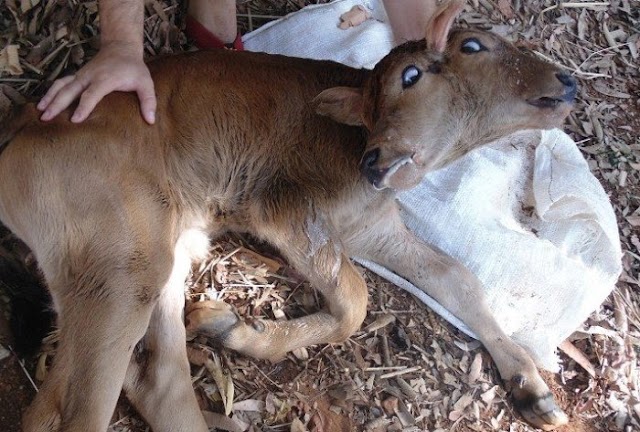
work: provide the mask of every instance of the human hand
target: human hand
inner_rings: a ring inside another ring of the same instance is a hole
[[[155,124],[156,99],[153,82],[148,69],[140,54],[137,50],[125,43],[112,42],[103,46],[95,57],[79,70],[76,74],[56,80],[36,107],[43,112],[40,120],[47,121],[53,119],[79,97],[79,103],[71,118],[71,122],[78,123],[84,121],[103,97],[114,91],[136,91],[140,103],[141,113],[146,122],[150,124]]]

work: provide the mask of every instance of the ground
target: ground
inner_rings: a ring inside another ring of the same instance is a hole
[[[343,344],[313,347],[290,355],[280,363],[259,362],[224,351],[214,350],[196,340],[189,344],[195,385],[203,408],[216,420],[224,410],[223,399],[235,401],[231,409],[237,430],[296,431],[435,431],[534,430],[519,419],[502,388],[497,372],[486,351],[406,294],[367,271],[371,308],[363,329]],[[578,103],[566,126],[609,195],[616,213],[623,250],[623,272],[614,292],[571,339],[595,370],[594,377],[563,353],[561,373],[544,375],[572,420],[560,431],[631,431],[640,429],[640,383],[638,375],[640,344],[639,274],[640,178],[640,74],[638,70],[640,45],[640,13],[637,1],[621,0],[586,2],[471,0],[458,23],[489,28],[533,49],[561,65],[581,82]],[[12,100],[41,96],[53,79],[73,71],[96,51],[97,2],[41,2],[37,0],[7,0],[0,5],[0,86]],[[236,238],[214,243],[210,258],[195,268],[187,290],[190,297],[215,294],[236,305],[243,315],[263,315],[285,319],[316,308],[318,300],[309,286],[281,263],[251,242]],[[51,354],[44,354],[22,366],[11,350],[4,322],[0,318],[0,431],[18,431],[20,414],[34,394]],[[182,50],[189,44],[182,33],[184,12],[175,0],[146,1],[148,15],[145,26],[146,53],[148,57]],[[300,0],[253,0],[237,3],[243,33],[312,2]],[[111,431],[144,431],[145,427],[123,400],[115,414]],[[9,101],[0,97],[0,108]]]

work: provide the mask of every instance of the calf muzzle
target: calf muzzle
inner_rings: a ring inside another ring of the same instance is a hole
[[[574,102],[577,91],[577,84],[575,78],[564,72],[559,72],[554,75],[560,82],[562,84],[562,88],[554,94],[545,95],[528,100],[528,103],[539,108],[554,108],[564,103],[572,104]]]
[[[377,189],[382,189],[381,184],[383,179],[387,173],[389,169],[380,169],[377,164],[380,154],[380,148],[376,148],[366,152],[363,156],[360,165],[360,170],[370,183]]]
[[[376,189],[380,190],[391,187],[392,177],[402,168],[406,165],[414,163],[412,156],[405,155],[394,159],[391,163],[385,164],[380,163],[380,148],[376,148],[368,151],[364,154],[360,164],[360,170],[367,179]]]

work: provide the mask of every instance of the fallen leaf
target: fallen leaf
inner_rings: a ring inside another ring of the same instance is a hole
[[[8,45],[0,51],[0,74],[5,73],[12,75],[19,75],[23,74],[23,70],[20,65],[20,61],[18,51],[18,45],[10,44],[12,45]]]
[[[243,432],[243,429],[235,422],[230,418],[226,416],[221,414],[208,411],[201,411],[206,423],[209,428],[221,429],[230,432]]]
[[[248,399],[243,401],[235,402],[232,409],[235,411],[247,411],[260,412],[265,409],[265,402],[260,400],[254,399]]]
[[[480,395],[482,401],[489,405],[492,403],[496,395],[496,391],[498,387],[499,386],[494,386],[485,392]]]
[[[10,356],[10,351],[5,348],[1,345],[0,346],[0,361]]]
[[[377,330],[386,326],[392,323],[396,320],[395,316],[386,313],[381,315],[373,322],[366,327],[364,331],[371,332]]]
[[[198,349],[187,345],[187,353],[188,359],[190,363],[196,366],[204,366],[206,362],[210,359],[209,354],[206,350],[202,349]]]
[[[294,418],[291,424],[290,428],[290,432],[308,432],[301,420],[297,418]]]
[[[40,0],[21,0],[20,4],[22,13],[25,13],[32,9],[32,8],[40,3]]]
[[[630,99],[631,95],[627,93],[608,87],[603,83],[599,81],[593,83],[593,88],[600,93],[614,98],[625,99]]]
[[[460,411],[463,412],[466,407],[470,405],[473,400],[473,398],[470,393],[469,395],[468,393],[463,395],[454,403],[454,410]]]
[[[572,359],[586,370],[592,377],[596,377],[596,372],[594,367],[585,355],[576,347],[568,340],[566,340],[560,344],[559,348]]]
[[[631,225],[635,227],[640,226],[640,215],[630,215],[632,216],[627,216],[626,219],[629,223]]]
[[[512,5],[512,1],[510,0],[498,0],[498,8],[504,17],[508,19],[513,19],[515,16]]]
[[[468,376],[468,384],[472,384],[476,382],[481,375],[482,367],[482,356],[480,353],[476,353],[472,362]]]
[[[398,398],[394,396],[390,396],[381,402],[381,405],[385,413],[390,416],[395,414],[398,408],[398,404],[399,402]]]
[[[213,378],[217,386],[222,399],[225,411],[225,415],[229,415],[233,409],[234,387],[232,377],[223,371],[220,359],[216,354],[213,354],[213,360],[207,359],[205,363],[205,366]]]

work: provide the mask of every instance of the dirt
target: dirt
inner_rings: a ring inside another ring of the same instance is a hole
[[[9,357],[0,361],[0,423],[3,432],[20,432],[21,418],[22,413],[35,395],[35,391],[28,380],[21,368],[16,357],[12,355]]]
[[[35,391],[21,368],[17,358],[12,352],[8,356],[0,361],[0,424],[2,432],[20,432],[21,416],[23,411],[35,395]],[[7,349],[10,334],[8,322],[3,311],[3,306],[0,302],[0,353]]]

